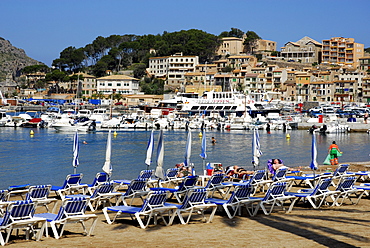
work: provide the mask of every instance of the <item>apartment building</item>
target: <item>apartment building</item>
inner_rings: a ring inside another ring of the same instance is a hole
[[[81,91],[81,96],[87,98],[91,97],[92,95],[92,94],[96,93],[97,89],[96,77],[85,73],[79,73],[77,74],[81,76],[80,77],[78,81],[81,83],[77,85],[77,88],[80,93]]]
[[[363,97],[362,91],[363,87],[363,83],[362,79],[366,76],[365,72],[358,70],[354,68],[341,68],[338,75],[338,79],[342,81],[354,81],[356,86],[355,88],[354,101],[358,102],[362,102],[363,101],[362,97]]]
[[[137,94],[139,91],[139,79],[134,78],[126,75],[110,75],[112,76],[101,77],[96,79],[97,83],[97,92],[101,93],[105,95],[110,95],[114,93],[121,94]]]
[[[258,83],[258,75],[260,74],[254,73],[248,73],[244,75],[244,91],[247,93],[254,92],[252,91],[257,91],[262,89]]]
[[[333,37],[333,38],[322,41],[322,63],[344,65],[351,66],[355,68],[359,65],[359,59],[364,56],[364,44],[356,43],[353,38]]]
[[[199,56],[184,56],[180,53],[174,55],[165,57],[153,57],[149,58],[149,67],[147,70],[149,74],[154,76],[158,78],[162,78],[166,80],[165,83],[165,90],[174,90],[183,88],[185,83],[185,79],[184,75],[189,72],[194,72],[196,67],[199,63]]]
[[[363,71],[368,72],[370,73],[370,56],[367,56],[359,58],[359,69]]]
[[[321,58],[322,44],[307,36],[295,42],[287,42],[284,47],[281,48],[280,56],[285,60],[288,61],[306,63],[310,64],[315,63],[321,64]]]
[[[276,91],[281,91],[283,88],[283,83],[287,81],[288,75],[287,70],[283,68],[276,68],[273,70],[272,77],[273,89]]]
[[[328,101],[333,101],[334,97],[334,91],[335,93],[334,87],[334,83],[330,81],[325,81],[327,82],[311,82],[309,86],[309,101],[319,101],[323,102]]]
[[[367,76],[362,79],[363,81],[363,86],[362,90],[363,94],[363,98],[366,103],[370,103],[370,76]]]
[[[336,101],[347,102],[351,102],[356,101],[357,89],[357,83],[353,80],[334,80],[333,83],[335,88],[334,99]]]
[[[297,71],[296,73],[295,71],[296,89],[296,95],[297,99],[296,100],[301,102],[305,101],[309,101],[310,97],[309,95],[310,93],[310,83],[313,81],[312,78],[313,77],[311,73],[307,72]]]
[[[235,56],[230,56],[226,58],[227,62],[227,66],[229,66],[233,69],[239,69],[243,66],[246,66],[255,67],[257,63],[257,58],[253,56],[245,55],[233,55]]]

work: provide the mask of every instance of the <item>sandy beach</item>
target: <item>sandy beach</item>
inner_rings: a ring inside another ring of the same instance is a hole
[[[141,229],[136,221],[132,221],[128,216],[119,219],[111,225],[107,224],[101,210],[97,210],[98,220],[93,236],[88,237],[83,235],[81,227],[77,224],[67,225],[64,235],[58,241],[52,237],[44,237],[39,242],[12,237],[7,246],[12,247],[104,247],[112,246],[125,247],[240,247],[248,246],[259,247],[370,247],[370,201],[369,197],[364,196],[358,205],[352,205],[348,200],[341,207],[333,207],[325,206],[316,210],[302,203],[296,204],[292,212],[286,213],[278,208],[269,216],[265,216],[261,211],[254,217],[249,217],[245,210],[241,215],[230,220],[223,211],[217,211],[213,223],[203,223],[195,218],[189,225],[181,225],[177,219],[173,225],[166,227],[161,222],[158,226],[151,225],[146,229]],[[369,170],[366,165],[370,163],[351,163],[350,171]],[[320,171],[333,170],[332,166],[321,166]],[[295,191],[298,189],[293,187],[291,191]]]

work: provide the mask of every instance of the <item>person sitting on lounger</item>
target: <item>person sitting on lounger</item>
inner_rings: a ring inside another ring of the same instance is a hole
[[[300,170],[301,167],[296,168],[292,168],[285,166],[282,160],[280,159],[272,159],[268,161],[268,168],[271,174],[275,174],[275,172],[279,169],[287,168],[288,170],[292,171],[296,170]]]
[[[179,170],[177,176],[178,177],[182,177],[191,176],[192,174],[192,170],[191,166],[186,167],[184,163],[179,163],[181,164],[176,164],[176,167],[180,169]]]
[[[243,178],[248,175],[250,175],[254,173],[254,171],[248,171],[245,169],[236,165],[234,166],[230,166],[228,167],[226,172],[226,176],[238,178]]]

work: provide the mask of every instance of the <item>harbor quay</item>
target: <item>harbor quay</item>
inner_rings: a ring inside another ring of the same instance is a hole
[[[368,132],[368,131],[370,128],[370,123],[364,123],[363,118],[358,118],[357,117],[356,122],[348,122],[347,123],[346,118],[342,118],[337,122],[340,124],[346,125],[350,128],[349,132]],[[333,122],[325,122],[321,123],[317,122],[311,122],[303,121],[298,123],[298,129],[301,130],[307,130],[311,128],[314,125],[318,127],[322,127],[324,125],[328,125],[332,123]]]

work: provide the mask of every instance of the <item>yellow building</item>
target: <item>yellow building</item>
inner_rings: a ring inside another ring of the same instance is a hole
[[[224,55],[222,56],[229,55],[238,55],[243,53],[243,48],[244,48],[243,44],[243,40],[242,38],[232,37],[223,37],[225,38],[221,38],[221,44],[218,49],[217,54],[218,55]]]
[[[353,38],[334,37],[327,40],[322,40],[322,63],[344,65],[351,66],[355,68],[359,65],[359,58],[364,57],[364,44],[356,43]]]

